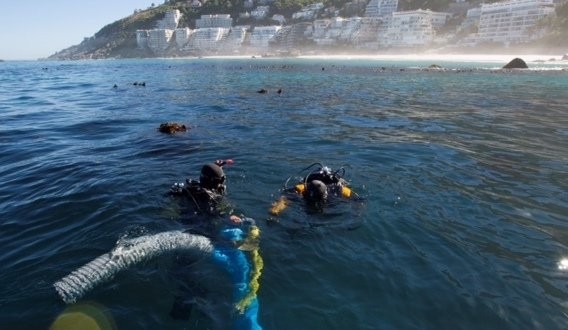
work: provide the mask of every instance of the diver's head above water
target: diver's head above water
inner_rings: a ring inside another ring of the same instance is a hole
[[[317,203],[326,203],[328,196],[328,192],[326,184],[319,180],[313,180],[307,183],[306,192],[304,196],[308,202]]]
[[[222,168],[217,162],[215,163],[210,163],[203,166],[201,170],[201,173],[199,182],[201,186],[206,189],[212,190],[220,194],[224,194],[226,189],[225,182],[226,178]]]

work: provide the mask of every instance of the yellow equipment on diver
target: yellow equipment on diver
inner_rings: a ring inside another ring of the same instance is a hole
[[[269,213],[276,216],[283,212],[287,207],[289,203],[288,199],[282,195],[277,201],[273,202],[271,207]],[[346,186],[341,186],[341,196],[344,198],[351,198],[354,193],[350,188]],[[303,195],[306,191],[306,186],[304,183],[300,183],[295,186],[295,190],[299,195]]]
[[[342,186],[341,189],[341,197],[346,198],[351,198],[351,196],[353,193],[354,192],[350,188],[346,186]],[[297,193],[301,195],[303,195],[306,190],[306,185],[302,183],[298,183],[295,188]]]
[[[346,198],[350,198],[352,195],[352,191],[349,187],[345,186],[341,186],[341,193],[342,197]],[[295,189],[298,194],[303,195],[303,194],[306,190],[306,188],[305,184],[301,183],[295,186]]]
[[[342,197],[346,198],[350,198],[352,195],[352,191],[349,187],[343,186],[341,190]]]
[[[288,200],[283,196],[281,196],[278,200],[273,203],[271,208],[270,210],[270,214],[274,215],[278,215],[286,208],[288,204]]]

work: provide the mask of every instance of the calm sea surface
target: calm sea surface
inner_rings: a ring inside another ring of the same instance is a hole
[[[123,60],[72,62],[0,62],[0,328],[5,329],[46,329],[66,307],[53,288],[53,283],[96,257],[113,249],[121,238],[184,229],[190,216],[180,208],[179,203],[166,195],[172,183],[198,176],[202,164],[221,158],[234,158],[235,164],[227,169],[228,197],[236,212],[255,218],[262,232],[260,250],[264,263],[259,294],[259,323],[266,329],[568,329],[568,155],[568,64],[529,64],[534,70],[515,72],[493,71],[507,62],[435,62],[451,71],[422,70],[434,61],[348,59],[245,59]],[[216,310],[225,284],[196,265],[182,278],[172,275],[173,257],[165,257],[131,268],[90,291],[78,306],[95,306],[113,320],[117,329],[208,329],[225,322],[227,316]],[[343,167],[354,191],[366,199],[365,206],[340,205],[321,214],[309,214],[300,203],[292,204],[275,225],[267,222],[269,205],[277,198],[286,179],[316,161],[335,169]],[[200,293],[189,321],[172,320],[169,314],[178,285],[185,280],[199,283]],[[170,120],[191,126],[188,133],[166,135],[156,131],[159,125]],[[146,82],[146,87],[134,86],[132,82]],[[268,94],[256,93],[264,87]]]

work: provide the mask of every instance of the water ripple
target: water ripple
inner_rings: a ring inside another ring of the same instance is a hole
[[[432,72],[425,62],[380,62],[368,60],[299,59],[281,60],[259,59],[186,59],[172,61],[158,60],[4,63],[0,69],[4,81],[0,97],[0,163],[1,257],[3,326],[19,328],[47,328],[62,307],[51,287],[53,282],[113,247],[121,238],[182,228],[194,221],[175,200],[165,195],[172,183],[198,177],[203,162],[232,157],[236,164],[227,168],[228,200],[237,212],[255,218],[262,232],[261,251],[265,264],[260,291],[260,322],[266,329],[377,329],[479,329],[561,329],[565,323],[568,292],[563,261],[568,254],[568,184],[565,171],[568,166],[566,72],[561,70],[497,71],[495,62],[471,69],[471,63],[443,63],[447,70]],[[168,317],[172,299],[182,285],[204,288],[192,298],[202,316],[193,316],[184,326],[221,328],[231,322],[227,279],[209,264],[188,262],[184,276],[172,276],[171,258],[128,271],[87,297],[105,306],[121,328],[179,328],[181,323]],[[298,197],[276,223],[267,221],[269,204],[279,197],[286,178],[298,176],[297,171],[318,160],[334,168],[344,167],[354,190],[366,200],[363,206],[337,202],[322,214],[308,213]],[[158,132],[160,122],[181,121],[192,129],[182,134],[168,135]],[[256,93],[261,87],[270,90],[267,94]],[[144,80],[146,87],[132,85]]]

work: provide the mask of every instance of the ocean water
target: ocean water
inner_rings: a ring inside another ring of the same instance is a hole
[[[0,324],[2,329],[47,329],[68,306],[58,296],[52,284],[74,270],[114,248],[120,239],[185,229],[194,217],[166,194],[172,184],[197,175],[203,163],[231,157],[236,162],[227,168],[228,198],[237,213],[254,218],[261,231],[260,250],[264,263],[258,294],[260,324],[265,329],[568,329],[568,65],[559,62],[529,63],[530,70],[502,72],[497,69],[506,63],[493,59],[435,59],[447,70],[425,70],[434,61],[417,58],[305,58],[301,59],[205,58],[169,60],[119,60],[72,62],[0,62]],[[189,269],[176,275],[177,256],[164,256],[127,270],[93,289],[73,307],[101,311],[116,329],[197,329],[226,328],[231,323],[229,294],[219,270],[206,262],[187,260]],[[365,199],[362,206],[346,200],[319,213],[309,212],[296,200],[276,221],[268,221],[268,210],[286,180],[316,161],[335,169],[344,168],[352,189]],[[189,320],[175,320],[168,314],[180,286],[189,282],[194,287],[194,307]],[[184,122],[190,131],[168,136],[157,131],[160,122]],[[133,82],[145,82],[147,86],[133,86]],[[268,94],[256,93],[264,87]]]

